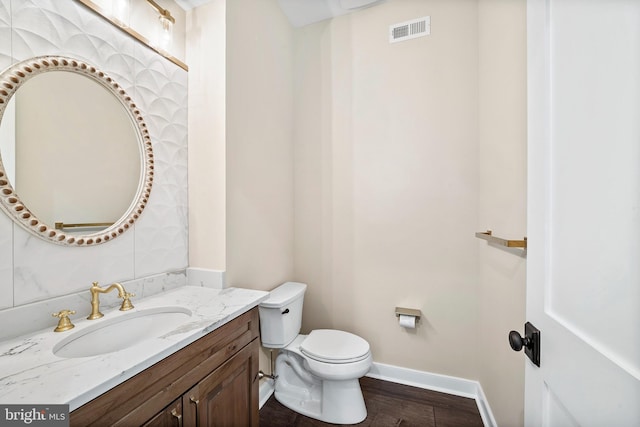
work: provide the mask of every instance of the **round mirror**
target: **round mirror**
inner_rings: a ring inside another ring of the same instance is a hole
[[[153,155],[150,139],[143,118],[132,100],[117,83],[103,72],[84,62],[69,58],[48,56],[30,59],[10,67],[0,77],[0,206],[14,221],[33,234],[59,244],[82,246],[107,242],[128,230],[142,212],[148,200],[153,178]]]

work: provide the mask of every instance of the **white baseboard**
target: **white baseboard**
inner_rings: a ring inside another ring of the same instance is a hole
[[[366,376],[387,381],[445,393],[475,399],[479,411],[485,427],[498,427],[485,395],[479,382],[460,378],[437,374],[405,368],[374,362],[372,368]]]
[[[366,376],[373,378],[435,391],[475,399],[479,411],[485,427],[498,427],[482,388],[479,382],[460,378],[437,374],[405,368],[374,362],[369,372]],[[274,384],[272,380],[268,379],[262,382],[260,386],[260,409],[274,392]]]
[[[264,379],[261,383],[259,389],[259,408],[262,408],[263,406],[271,396],[274,392],[274,381],[270,379]]]
[[[488,402],[481,386],[478,382],[478,392],[476,398],[476,402],[478,406],[479,411],[483,421],[483,424],[487,427],[497,427],[497,423],[494,417]]]

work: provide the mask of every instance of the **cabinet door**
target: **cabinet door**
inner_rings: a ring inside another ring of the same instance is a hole
[[[183,408],[185,425],[192,426],[221,427],[257,427],[259,422],[258,403],[258,357],[259,341],[255,339],[221,366],[201,381],[183,396]]]
[[[141,427],[183,427],[182,402],[181,398],[174,402],[147,422]]]

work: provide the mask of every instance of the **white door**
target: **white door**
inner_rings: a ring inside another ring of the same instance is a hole
[[[640,426],[640,0],[528,0],[528,232],[527,320],[541,331],[540,368],[526,360],[525,425],[530,426]]]

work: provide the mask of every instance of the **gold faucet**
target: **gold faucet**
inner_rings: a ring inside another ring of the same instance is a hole
[[[135,294],[126,292],[124,288],[121,284],[116,282],[105,288],[99,286],[98,282],[93,282],[93,283],[90,289],[91,295],[91,313],[86,319],[91,320],[97,319],[103,317],[103,315],[99,310],[100,303],[99,298],[99,293],[107,293],[114,289],[118,289],[118,297],[124,299],[120,308],[121,311],[126,311],[134,308],[130,300]]]
[[[72,315],[76,313],[76,311],[66,309],[56,313],[52,313],[52,317],[56,317],[59,319],[57,327],[54,330],[54,332],[61,332],[69,330],[75,327],[70,320],[68,315]]]

